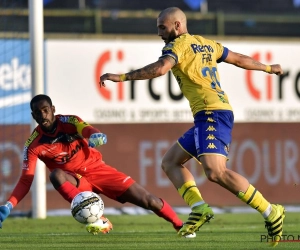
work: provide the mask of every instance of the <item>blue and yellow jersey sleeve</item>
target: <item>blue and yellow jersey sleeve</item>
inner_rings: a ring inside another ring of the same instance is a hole
[[[57,116],[60,121],[64,123],[68,123],[73,125],[75,126],[78,133],[82,136],[83,134],[83,130],[86,128],[91,126],[91,125],[85,122],[79,117],[75,115],[59,115]]]
[[[91,126],[87,123],[83,121],[81,121],[75,124],[77,130],[79,134],[83,136],[83,129],[87,127],[89,127]]]
[[[177,81],[184,96],[188,99],[193,115],[203,110],[232,110],[226,94],[221,87],[220,79],[217,68],[217,63],[224,61],[228,54],[228,49],[221,44],[209,39],[206,39],[200,36],[195,36],[188,34],[184,34],[167,44],[163,49],[161,57],[168,56],[172,57],[177,64],[171,69]]]
[[[101,132],[99,130],[88,123],[83,121],[81,118],[75,115],[67,115],[61,116],[63,115],[58,115],[58,118],[61,122],[66,123],[73,124],[71,125],[75,126],[76,130],[79,134],[85,138],[89,138],[93,133],[97,133]]]

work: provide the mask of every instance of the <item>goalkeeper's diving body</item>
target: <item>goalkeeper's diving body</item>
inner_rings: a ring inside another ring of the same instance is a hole
[[[262,71],[270,74],[283,75],[280,64],[266,65],[250,57],[230,50],[214,40],[207,39],[199,35],[188,34],[186,14],[177,7],[171,7],[164,10],[158,15],[157,22],[158,34],[166,44],[162,49],[162,53],[158,60],[143,67],[123,74],[106,73],[101,76],[99,81],[100,87],[105,87],[105,81],[110,80],[115,82],[152,79],[164,75],[171,70],[183,94],[189,102],[194,119],[194,125],[178,139],[165,154],[162,161],[162,168],[186,203],[191,207],[192,212],[183,227],[179,230],[178,235],[185,235],[195,232],[206,222],[213,218],[214,214],[211,208],[204,200],[191,173],[184,165],[191,158],[197,159],[203,168],[206,175],[209,180],[218,184],[229,191],[243,202],[255,209],[263,216],[268,233],[274,240],[271,245],[276,246],[282,234],[283,220],[285,216],[285,208],[278,204],[272,204],[264,198],[262,194],[242,176],[226,167],[234,119],[233,111],[226,94],[221,87],[217,64],[223,62],[248,70]]]
[[[26,195],[29,191],[34,177],[37,159],[42,160],[50,171],[50,180],[54,187],[61,195],[66,200],[70,203],[77,194],[83,191],[92,191],[98,194],[102,194],[121,203],[129,202],[145,209],[151,210],[156,214],[172,224],[177,231],[182,227],[183,223],[168,203],[163,199],[157,197],[150,193],[129,176],[108,165],[103,161],[101,152],[93,148],[107,143],[107,136],[81,119],[81,118],[75,115],[55,115],[55,109],[49,96],[40,94],[33,97],[30,103],[31,113],[34,119],[38,124],[25,144],[24,148],[22,172],[19,181],[7,201],[5,205],[0,206],[0,227],[11,211]],[[99,232],[108,233],[112,228],[112,224],[108,221],[111,226],[104,230],[97,222],[89,224],[86,229],[91,233],[96,234]],[[190,238],[195,237],[195,234],[189,234]]]

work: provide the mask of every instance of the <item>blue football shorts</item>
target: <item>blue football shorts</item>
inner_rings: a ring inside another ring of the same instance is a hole
[[[191,128],[179,138],[177,142],[178,142],[181,147],[192,156],[198,159],[200,156],[210,154],[219,154],[224,156],[227,158],[232,137],[231,133],[232,131],[234,119],[233,112],[226,110],[215,110],[213,111],[204,111],[198,112],[194,118],[194,127]]]

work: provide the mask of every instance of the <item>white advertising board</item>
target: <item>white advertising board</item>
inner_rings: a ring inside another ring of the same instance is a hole
[[[117,83],[106,81],[106,88],[99,88],[99,76],[105,73],[124,73],[139,68],[156,61],[161,54],[161,50],[164,44],[158,38],[158,41],[120,40],[47,40],[45,44],[46,52],[46,91],[52,98],[59,114],[76,114],[89,123],[140,123],[192,122],[193,120],[188,103],[182,95],[175,79],[171,73],[152,80]],[[300,45],[292,42],[262,42],[218,41],[231,50],[248,55],[257,59],[266,64],[281,64],[285,74],[281,76],[271,75],[261,72],[253,71],[247,71],[225,63],[218,64],[222,89],[228,94],[230,102],[234,110],[236,122],[291,122],[300,121],[300,70],[297,58],[300,53]]]

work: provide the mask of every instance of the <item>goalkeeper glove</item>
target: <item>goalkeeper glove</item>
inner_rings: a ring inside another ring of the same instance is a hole
[[[8,217],[10,213],[13,208],[12,203],[8,201],[5,205],[1,205],[0,208],[0,228],[2,228],[2,222]]]
[[[101,133],[95,133],[91,135],[88,141],[90,147],[94,147],[93,148],[107,143],[107,136],[105,134]]]

